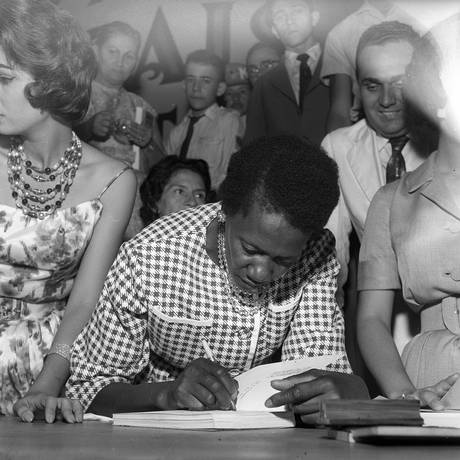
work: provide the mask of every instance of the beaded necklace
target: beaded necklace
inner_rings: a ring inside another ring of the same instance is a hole
[[[17,207],[21,209],[26,216],[37,218],[41,220],[55,212],[56,209],[61,207],[70,189],[79,166],[82,154],[81,142],[73,131],[72,134],[72,141],[57,163],[51,167],[47,167],[43,170],[35,166],[25,156],[23,145],[18,137],[11,138],[11,143],[8,155],[8,178],[12,192],[12,196],[15,200]]]
[[[225,278],[225,284],[227,288],[229,297],[232,299],[237,299],[239,303],[247,307],[255,308],[254,307],[260,308],[264,304],[267,299],[268,289],[261,289],[255,292],[248,292],[238,287],[233,280],[228,268],[227,261],[225,238],[225,221],[223,216],[219,216],[218,228],[217,231],[218,253],[218,260],[220,265],[224,268]]]

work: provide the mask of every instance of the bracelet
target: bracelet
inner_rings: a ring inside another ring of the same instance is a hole
[[[71,351],[71,346],[67,344],[63,343],[56,343],[58,344],[53,344],[48,353],[48,355],[51,354],[56,354],[60,356],[68,361],[70,361]]]

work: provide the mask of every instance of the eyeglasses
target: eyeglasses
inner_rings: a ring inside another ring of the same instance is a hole
[[[278,65],[280,61],[278,60],[265,60],[260,62],[259,66],[253,65],[249,65],[247,66],[247,70],[248,74],[257,75],[257,74],[265,72]]]

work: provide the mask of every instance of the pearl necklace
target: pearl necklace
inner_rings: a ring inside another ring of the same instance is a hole
[[[72,141],[59,160],[54,166],[41,169],[33,165],[31,161],[25,156],[23,145],[18,137],[13,137],[8,155],[8,178],[12,192],[12,196],[15,200],[17,207],[21,209],[26,216],[37,218],[41,220],[55,212],[56,209],[61,207],[70,189],[79,166],[82,154],[81,142],[73,131],[72,133]]]
[[[230,299],[236,299],[244,306],[253,308],[255,307],[260,308],[265,302],[267,299],[268,288],[254,292],[248,292],[238,287],[232,279],[231,274],[228,269],[227,260],[225,240],[225,221],[223,216],[219,216],[217,235],[218,249],[218,257],[219,265],[224,268],[225,278],[225,284],[227,288]]]

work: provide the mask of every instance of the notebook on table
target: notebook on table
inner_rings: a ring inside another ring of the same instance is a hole
[[[322,369],[336,361],[340,357],[333,355],[320,357],[304,358],[296,360],[285,361],[258,366],[243,373],[236,377],[239,385],[238,397],[235,411],[196,411],[182,410],[115,413],[112,420],[114,425],[126,426],[196,430],[239,429],[286,428],[295,426],[294,415],[283,407],[273,408],[266,408],[264,402],[277,391],[271,387],[270,382],[275,379],[280,379],[303,372],[313,368]]]

